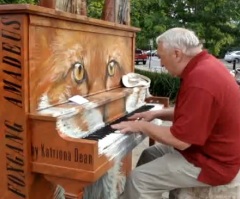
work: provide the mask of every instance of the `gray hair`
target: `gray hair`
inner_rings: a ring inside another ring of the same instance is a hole
[[[159,36],[158,36],[156,40],[157,44],[162,43],[164,48],[169,49],[173,49],[175,48],[180,49],[184,52],[183,53],[189,56],[193,56],[197,54],[200,48],[201,49],[202,49],[202,45],[199,40],[198,38],[193,31],[187,29],[181,28],[173,28],[168,30]]]

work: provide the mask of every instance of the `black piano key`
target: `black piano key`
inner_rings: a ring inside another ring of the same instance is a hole
[[[154,107],[154,105],[145,105],[141,107],[130,113],[129,113],[122,117],[117,119],[111,123],[97,130],[86,137],[83,139],[97,140],[101,139],[110,134],[115,132],[115,129],[112,128],[111,125],[122,122],[123,121],[127,121],[130,116],[136,113],[147,111]]]
[[[96,137],[90,137],[87,139],[92,140],[99,141],[97,140],[101,139],[103,138]]]

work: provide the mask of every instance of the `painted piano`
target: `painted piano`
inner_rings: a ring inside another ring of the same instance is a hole
[[[83,15],[78,15],[35,5],[22,4],[17,5],[0,5],[0,51],[0,62],[1,66],[0,79],[0,141],[0,195],[1,199],[50,199],[54,198],[79,199],[108,199],[114,199],[122,189],[125,177],[131,169],[131,150],[143,140],[145,136],[136,134],[123,135],[111,129],[111,124],[125,119],[128,115],[138,111],[149,110],[154,106],[144,104],[144,98],[140,94],[145,96],[146,87],[137,89],[123,87],[120,77],[134,71],[135,36],[139,29],[126,25],[122,25],[117,23],[89,18]]]

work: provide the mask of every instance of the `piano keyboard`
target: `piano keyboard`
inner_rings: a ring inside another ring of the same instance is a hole
[[[111,125],[114,124],[124,121],[127,121],[129,116],[133,115],[133,114],[141,112],[150,110],[161,109],[163,105],[153,104],[147,104],[124,116],[103,127],[99,129],[93,133],[82,139],[87,139],[94,140],[98,141],[98,144],[99,154],[105,154],[112,157],[114,156],[118,156],[117,154],[121,153],[120,155],[122,156],[126,154],[129,150],[133,148],[143,140],[146,136],[138,133],[123,134],[121,133],[117,130],[111,128]]]
[[[111,128],[111,125],[122,122],[122,121],[126,121],[128,120],[127,118],[132,115],[136,113],[137,113],[149,110],[155,107],[153,106],[155,105],[145,105],[128,114],[126,114],[126,115],[103,127],[97,130],[93,133],[84,138],[85,139],[95,140],[99,140],[102,139],[108,135],[113,133],[115,130]]]

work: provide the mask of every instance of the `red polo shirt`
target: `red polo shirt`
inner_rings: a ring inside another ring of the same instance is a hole
[[[219,185],[229,183],[236,175],[240,168],[240,93],[239,88],[232,76],[223,64],[205,51],[203,51],[192,59],[185,68],[181,76],[181,84],[177,99],[175,108],[173,125],[170,130],[175,137],[184,142],[191,144],[189,148],[180,152],[188,161],[201,168],[201,171],[198,177],[199,181],[212,185]]]

